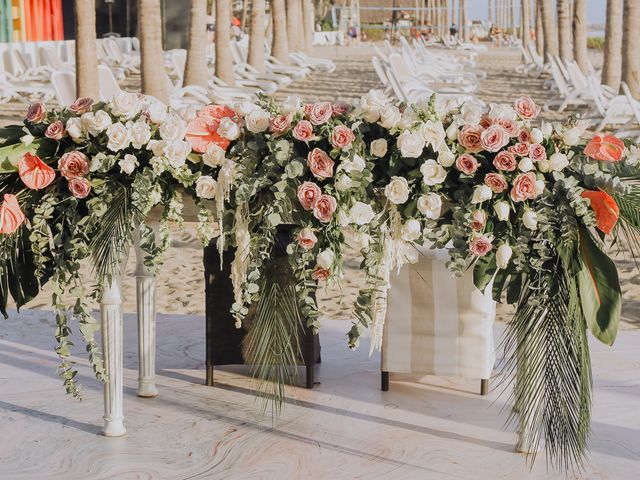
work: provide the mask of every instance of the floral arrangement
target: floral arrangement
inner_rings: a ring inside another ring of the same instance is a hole
[[[295,363],[297,352],[296,322],[319,328],[315,291],[319,282],[342,280],[343,255],[351,240],[361,251],[368,282],[354,305],[355,322],[349,333],[349,345],[355,349],[362,331],[372,330],[372,348],[380,346],[389,276],[394,268],[415,260],[415,244],[448,249],[452,274],[462,275],[471,268],[478,289],[491,288],[495,300],[517,304],[516,314],[508,329],[507,344],[513,351],[511,366],[517,370],[514,398],[521,428],[530,428],[537,442],[543,437],[552,460],[580,463],[588,437],[591,381],[586,329],[608,345],[614,342],[622,299],[615,266],[604,249],[619,240],[636,248],[640,226],[638,149],[610,136],[598,135],[585,144],[583,125],[574,117],[564,124],[535,123],[540,109],[526,96],[510,106],[431,101],[397,106],[379,91],[372,91],[353,106],[328,102],[305,104],[293,96],[280,105],[265,97],[231,107],[216,105],[172,111],[151,98],[123,92],[106,104],[80,99],[66,109],[49,111],[42,103],[31,106],[24,124],[0,130],[5,145],[0,150],[0,234],[0,310],[5,314],[9,295],[21,306],[35,296],[44,282],[53,282],[61,372],[68,391],[78,396],[70,355],[68,314],[78,321],[97,377],[104,374],[94,336],[98,324],[87,307],[84,283],[78,271],[81,260],[92,257],[99,283],[93,295],[118,272],[137,231],[149,266],[157,268],[169,243],[168,224],[183,222],[184,201],[192,200],[197,207],[198,235],[205,244],[217,235],[218,249],[235,248],[232,274],[235,302],[232,309],[238,328],[254,315],[248,357],[262,368],[253,372],[263,380],[273,380],[280,388],[287,365]],[[288,247],[290,286],[267,281],[278,231],[285,224],[294,230]],[[146,222],[153,208],[161,210],[159,235],[155,235]],[[284,390],[273,388],[278,399]]]

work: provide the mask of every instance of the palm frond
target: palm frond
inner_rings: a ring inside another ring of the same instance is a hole
[[[618,227],[618,239],[622,241],[630,251],[638,269],[640,269],[640,184],[636,182],[631,182],[628,192],[623,195],[616,195],[615,200],[620,210],[620,215]]]

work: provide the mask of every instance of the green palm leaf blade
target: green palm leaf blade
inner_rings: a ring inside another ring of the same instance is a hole
[[[595,337],[605,344],[610,345],[614,343],[617,333],[621,312],[622,298],[617,269],[614,263],[598,246],[594,241],[588,230],[583,227],[580,231],[580,250],[582,265],[578,275],[578,282],[582,309],[589,328]]]
[[[18,164],[20,160],[26,153],[37,154],[42,158],[46,157],[54,152],[56,147],[56,142],[46,138],[38,138],[33,140],[28,146],[18,140],[16,142],[0,147],[0,174],[6,174],[13,173],[18,171]]]

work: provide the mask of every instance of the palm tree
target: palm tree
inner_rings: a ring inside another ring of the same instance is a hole
[[[75,44],[76,66],[76,97],[90,97],[95,99],[99,99],[97,58],[96,47],[96,29],[95,0],[74,0],[75,24],[76,40]]]
[[[536,22],[535,26],[536,32],[536,49],[539,56],[544,56],[544,37],[541,4],[541,0],[536,0]]]
[[[491,24],[496,24],[494,16],[493,1],[495,0],[488,0],[488,19]]]
[[[624,34],[624,38],[622,58],[622,79],[626,82],[635,98],[640,100],[640,39],[639,35],[640,29],[640,6],[636,0],[624,0],[624,25],[623,30]]]
[[[301,50],[302,46],[301,36],[303,34],[301,29],[302,21],[302,9],[301,4],[302,0],[286,0],[287,14],[287,32],[289,49],[294,52]]]
[[[521,0],[521,36],[523,45],[526,49],[528,47],[531,41],[531,36],[530,32],[531,26],[531,0]]]
[[[587,0],[574,0],[573,31],[573,51],[574,57],[579,67],[585,74],[589,72],[587,41]]]
[[[230,85],[235,85],[235,81],[233,73],[233,65],[230,46],[231,5],[230,0],[216,0],[216,18],[215,41],[215,74],[226,83]]]
[[[460,31],[464,42],[469,42],[470,38],[470,34],[469,30],[467,26],[467,18],[468,14],[467,7],[467,0],[459,0],[459,13]]]
[[[285,4],[285,0],[271,0],[272,28],[272,55],[280,61],[284,63],[288,63],[288,55],[289,51],[287,29],[287,22]]]
[[[558,47],[557,34],[554,21],[553,0],[539,0],[544,40],[544,53],[545,61],[548,57],[548,55],[558,55]]]
[[[605,29],[605,45],[604,60],[602,72],[602,82],[617,90],[620,86],[622,66],[622,20],[623,0],[607,0],[606,24]],[[637,35],[638,31],[633,33]]]
[[[191,0],[190,20],[189,27],[187,58],[184,75],[184,85],[198,85],[206,88],[208,83],[208,72],[206,56],[206,22],[207,0]]]
[[[248,63],[261,72],[265,72],[265,54],[264,50],[265,30],[265,8],[266,10],[265,0],[252,0],[251,13],[251,20],[248,56]]]
[[[152,96],[166,103],[170,102],[168,93],[169,81],[164,67],[162,37],[162,25],[160,0],[138,0],[138,28],[140,36],[141,60],[141,76],[142,92]]]
[[[560,58],[566,61],[573,61],[572,35],[571,18],[571,0],[557,0],[558,39],[559,45],[559,54]]]
[[[313,0],[302,0],[302,10],[304,38],[303,50],[310,53],[312,49],[314,28],[314,7]]]

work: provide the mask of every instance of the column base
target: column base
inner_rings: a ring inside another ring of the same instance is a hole
[[[139,383],[137,391],[137,396],[147,398],[154,397],[158,396],[158,391],[155,385],[155,380],[145,380],[139,379]]]
[[[123,423],[123,419],[111,420],[105,419],[104,425],[102,431],[103,435],[109,437],[118,437],[122,436],[126,434],[126,430]]]

